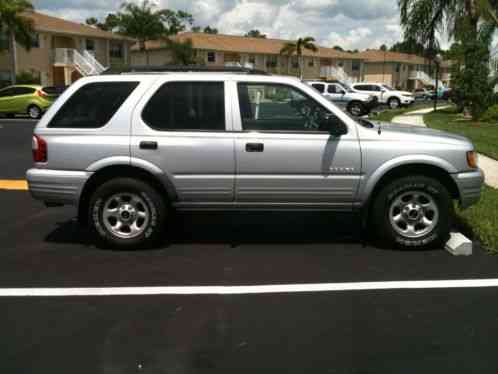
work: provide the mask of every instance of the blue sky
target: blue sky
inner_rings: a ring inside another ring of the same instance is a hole
[[[378,48],[383,43],[390,45],[402,38],[399,22],[399,12],[396,0],[293,0],[289,1],[277,0],[156,0],[158,6],[186,10],[193,14],[197,25],[201,26],[210,25],[218,28],[220,32],[232,34],[242,34],[251,29],[256,28],[272,37],[290,39],[302,36],[312,36],[322,45],[327,46],[340,45],[348,49]],[[83,22],[89,16],[104,17],[107,13],[117,11],[122,0],[34,0],[33,4],[37,10],[70,20]]]

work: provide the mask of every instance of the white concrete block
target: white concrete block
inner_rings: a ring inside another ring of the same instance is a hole
[[[445,248],[449,253],[455,256],[467,256],[472,255],[473,248],[473,244],[471,240],[470,240],[461,233],[451,233],[449,241],[446,243]]]

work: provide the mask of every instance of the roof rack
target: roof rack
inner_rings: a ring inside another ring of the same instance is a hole
[[[119,74],[147,73],[151,74],[160,73],[185,72],[218,72],[235,73],[246,74],[271,75],[264,71],[245,67],[231,66],[215,66],[193,65],[165,65],[161,66],[131,66],[123,68],[110,68],[103,72],[102,75]]]

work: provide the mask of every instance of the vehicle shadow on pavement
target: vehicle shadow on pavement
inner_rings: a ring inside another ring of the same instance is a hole
[[[177,213],[173,216],[171,225],[165,231],[164,236],[166,245],[185,244],[229,244],[235,246],[241,244],[274,244],[329,243],[355,243],[360,244],[366,239],[366,235],[362,232],[359,217],[352,214],[333,214],[325,212],[271,212],[267,213],[245,212],[224,213],[218,212]],[[79,244],[89,246],[94,245],[95,239],[88,229],[78,224],[77,220],[73,219],[65,222],[60,222],[57,228],[48,234],[45,238],[46,242]]]

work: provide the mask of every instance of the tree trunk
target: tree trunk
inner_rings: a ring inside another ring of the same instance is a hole
[[[302,81],[303,77],[303,57],[301,54],[299,55],[298,56],[299,70],[300,74],[300,78]]]
[[[11,82],[13,85],[16,84],[17,68],[17,57],[16,44],[15,37],[14,33],[10,32],[9,35],[10,52],[11,56]]]

